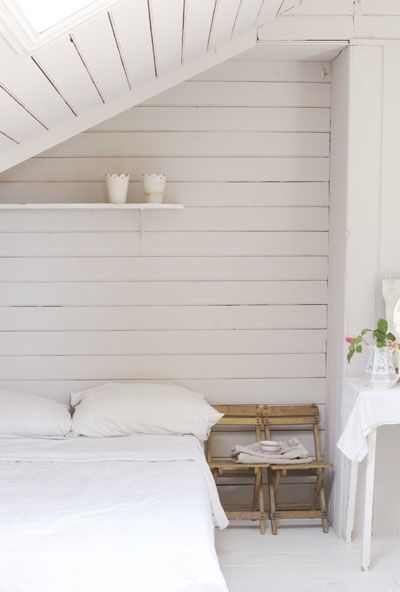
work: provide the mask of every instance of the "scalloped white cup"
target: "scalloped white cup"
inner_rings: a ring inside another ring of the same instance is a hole
[[[122,204],[126,202],[128,190],[130,174],[124,174],[110,173],[105,175],[106,179],[106,183],[109,202],[116,204]]]
[[[151,173],[149,174],[144,174],[143,179],[145,198],[146,202],[151,203],[161,203],[163,202],[166,183],[166,174],[159,174]]]

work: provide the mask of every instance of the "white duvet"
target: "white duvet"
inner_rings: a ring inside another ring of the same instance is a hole
[[[217,491],[199,442],[192,436],[138,436],[94,439],[81,437],[62,440],[0,439],[0,592],[228,592],[218,564],[214,546],[214,527],[224,528],[228,523],[219,501]]]

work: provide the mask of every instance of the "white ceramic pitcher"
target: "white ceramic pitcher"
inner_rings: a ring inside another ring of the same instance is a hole
[[[369,381],[369,386],[378,389],[385,389],[393,387],[399,379],[400,375],[399,371],[396,372],[395,363],[395,356],[396,354],[398,364],[398,350],[394,350],[387,347],[379,348],[375,346],[369,346],[369,357],[366,369],[366,375]]]

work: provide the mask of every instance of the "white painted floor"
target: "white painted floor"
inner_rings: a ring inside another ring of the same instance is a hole
[[[400,592],[400,538],[374,538],[372,542],[372,565],[369,573],[362,572],[360,566],[360,540],[347,544],[339,540],[332,532],[325,534],[317,527],[281,527],[277,536],[273,536],[269,530],[265,536],[260,535],[255,526],[234,526],[216,534],[216,544],[221,566],[231,592],[322,592],[326,590],[330,592]]]

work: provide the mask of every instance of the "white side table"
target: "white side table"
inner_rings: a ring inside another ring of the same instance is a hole
[[[367,466],[365,486],[365,499],[363,525],[362,550],[362,560],[361,565],[363,570],[368,570],[370,562],[374,485],[377,428],[382,425],[400,424],[400,386],[384,390],[372,389],[366,386],[366,380],[352,380],[347,382],[343,394],[342,419],[345,426],[338,442],[338,447],[346,457],[351,460],[351,467],[345,536],[346,542],[351,542],[354,522],[357,488],[358,465],[367,455]]]

